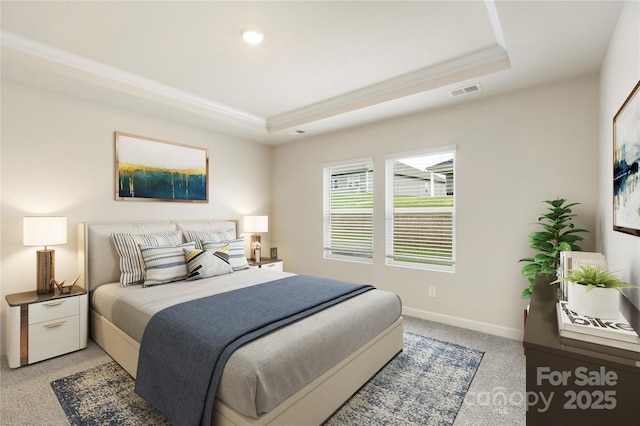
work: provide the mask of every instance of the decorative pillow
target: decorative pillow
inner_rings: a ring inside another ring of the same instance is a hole
[[[184,255],[188,269],[188,275],[186,279],[188,281],[196,280],[216,276],[228,274],[234,272],[228,260],[224,260],[223,253],[200,250],[190,250],[184,249]]]
[[[222,251],[215,251],[214,254],[219,257],[223,259],[225,262],[229,263],[229,256],[228,251],[228,247],[227,245],[227,249]]]
[[[164,233],[148,234],[113,233],[112,236],[116,250],[120,257],[120,268],[121,272],[120,281],[122,287],[126,287],[144,283],[144,262],[140,250],[139,245],[154,246],[176,246],[181,243],[181,239],[179,231],[173,231]]]
[[[235,271],[249,268],[248,262],[246,258],[244,244],[244,238],[238,238],[240,239],[227,240],[221,243],[206,241],[202,241],[202,243],[204,250],[219,251],[223,251],[224,246],[228,245],[229,262],[233,269]]]
[[[189,242],[192,241],[196,243],[196,248],[202,250],[203,248],[202,243],[203,241],[214,242],[222,242],[228,240],[234,239],[236,237],[235,230],[232,228],[229,229],[216,231],[187,230],[183,230],[185,241]]]
[[[140,245],[140,250],[143,258],[145,269],[145,279],[142,287],[148,287],[187,279],[188,272],[187,265],[184,255],[184,250],[195,250],[195,243],[186,243],[176,246],[148,246]]]
[[[207,249],[202,248],[205,251],[216,254],[216,255],[224,260],[230,264],[230,257],[229,253],[230,247],[226,242],[219,243],[215,242],[210,242],[202,241],[203,245],[207,243]]]

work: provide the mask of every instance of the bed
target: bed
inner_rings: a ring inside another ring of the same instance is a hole
[[[320,424],[342,405],[371,377],[402,349],[402,333],[401,303],[396,295],[373,289],[271,332],[242,346],[231,355],[222,374],[211,413],[211,425]],[[79,263],[82,267],[81,285],[90,291],[90,337],[135,378],[137,374],[141,340],[147,323],[157,312],[175,304],[262,283],[273,283],[295,275],[289,273],[257,268],[235,270],[231,273],[195,281],[181,281],[144,288],[140,285],[120,286],[120,256],[114,245],[112,234],[151,235],[161,233],[178,233],[182,243],[194,235],[215,233],[228,238],[238,236],[238,221],[180,221],[85,223],[79,226]]]

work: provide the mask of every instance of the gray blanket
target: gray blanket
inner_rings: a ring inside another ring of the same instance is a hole
[[[173,425],[210,425],[212,408],[219,380],[226,362],[235,349],[248,342],[278,328],[303,318],[341,301],[372,289],[372,286],[355,284],[309,276],[299,275],[274,281],[176,305],[158,312],[148,323],[142,339],[136,381],[136,392],[167,415]]]

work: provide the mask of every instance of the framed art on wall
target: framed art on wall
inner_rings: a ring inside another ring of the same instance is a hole
[[[196,147],[118,132],[115,132],[116,155],[115,160],[115,192],[116,200],[137,201],[155,201],[208,202],[208,149]]]
[[[616,114],[613,120],[614,147],[613,158],[613,230],[640,236],[640,124],[640,81],[639,81]]]

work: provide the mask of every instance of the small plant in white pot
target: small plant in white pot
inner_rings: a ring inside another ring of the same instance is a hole
[[[607,319],[617,319],[619,315],[619,309],[620,289],[638,287],[632,284],[624,282],[617,276],[613,272],[609,272],[600,265],[593,266],[589,265],[580,268],[572,270],[568,277],[553,282],[567,281],[571,283],[568,289],[568,307],[573,311],[582,315],[596,318]]]

